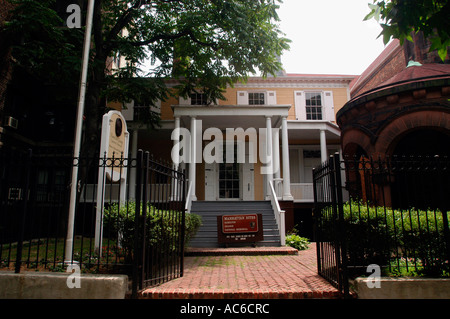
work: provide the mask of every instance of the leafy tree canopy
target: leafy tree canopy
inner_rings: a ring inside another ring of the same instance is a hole
[[[276,58],[289,48],[289,42],[279,28],[277,10],[282,0],[159,0],[154,1],[144,0],[95,0],[92,48],[86,112],[98,118],[101,112],[92,112],[92,109],[104,109],[105,99],[125,102],[135,98],[154,102],[158,99],[166,98],[170,91],[164,80],[171,77],[179,80],[178,93],[184,95],[197,88],[201,88],[211,100],[222,97],[223,89],[239,80],[245,80],[248,75],[261,72],[263,76],[276,73],[282,66]],[[7,31],[15,38],[14,53],[15,61],[32,72],[59,82],[78,80],[81,52],[84,29],[67,29],[61,13],[61,3],[79,3],[84,10],[88,1],[40,0],[8,0],[16,4],[13,19],[7,23]],[[127,64],[116,70],[109,70],[111,59],[121,56]],[[150,61],[150,68],[142,69],[144,61]],[[147,79],[147,86],[141,81],[143,76]]]
[[[447,55],[447,50],[450,45],[450,1],[446,0],[385,0],[387,1],[374,0],[372,4],[368,4],[371,11],[365,18],[366,21],[373,18],[381,24],[382,30],[381,34],[386,45],[392,38],[398,38],[402,44],[405,39],[411,41],[413,32],[423,32],[424,36],[430,39],[432,43],[430,50],[437,50],[441,59],[444,60]]]

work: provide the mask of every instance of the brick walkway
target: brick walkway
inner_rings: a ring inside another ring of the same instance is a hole
[[[296,255],[259,255],[203,256],[191,256],[185,258],[185,272],[184,276],[153,288],[147,289],[140,293],[140,298],[155,299],[288,299],[321,298],[340,298],[339,291],[317,274],[315,246],[313,242],[308,250],[301,251]]]

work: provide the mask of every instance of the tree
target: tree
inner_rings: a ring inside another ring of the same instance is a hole
[[[106,110],[106,100],[123,102],[144,99],[152,105],[159,99],[165,100],[171,93],[185,96],[192,91],[200,88],[212,100],[223,97],[223,90],[237,81],[246,79],[248,75],[259,71],[265,76],[276,73],[282,66],[277,58],[290,46],[277,24],[279,19],[276,11],[282,0],[154,0],[95,0],[93,36],[85,112],[85,140],[83,149],[85,153],[92,154],[98,149],[101,118]],[[41,75],[59,81],[67,81],[71,88],[80,66],[82,31],[64,28],[64,22],[55,9],[55,0],[11,0],[17,5],[13,18],[9,23],[9,30],[21,41],[14,46],[13,53],[17,63]],[[109,70],[110,60],[119,56],[126,59],[126,65],[116,70]],[[179,84],[175,92],[165,84],[167,78],[177,79]],[[152,67],[144,73],[142,64],[148,58]],[[152,123],[156,119],[150,116]]]
[[[400,40],[401,45],[406,40],[412,41],[412,33],[422,32],[426,38],[429,38],[432,44],[430,51],[437,50],[440,57],[444,62],[447,55],[448,49],[450,45],[450,1],[446,0],[385,0],[387,1],[374,0],[372,4],[368,4],[371,11],[365,18],[365,20],[373,18],[380,23],[382,30],[381,34],[386,45],[392,37]]]

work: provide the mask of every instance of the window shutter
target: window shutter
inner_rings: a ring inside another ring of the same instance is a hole
[[[134,119],[134,101],[130,102],[132,103],[125,103],[125,107],[123,108],[122,108],[121,112],[124,117],[126,121],[133,121]]]
[[[150,110],[158,114],[161,114],[161,100],[158,100],[153,107],[152,105],[150,109],[152,109]]]
[[[244,91],[238,91],[237,94],[237,104],[240,105],[247,105],[249,104],[248,99],[248,92]]]
[[[295,98],[295,107],[296,119],[301,121],[305,121],[306,119],[306,107],[305,92],[303,91],[296,91],[294,92]]]
[[[335,115],[333,97],[333,92],[331,91],[325,91],[324,94],[324,101],[323,106],[324,110],[323,115],[324,113],[324,117],[323,119],[331,122],[335,122]]]
[[[276,91],[268,91],[267,94],[267,103],[265,104],[270,105],[277,105]]]

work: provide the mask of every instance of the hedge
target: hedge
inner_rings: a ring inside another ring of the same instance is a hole
[[[435,275],[449,269],[446,241],[448,241],[442,212],[438,210],[424,210],[412,208],[403,210],[399,210],[355,201],[345,202],[343,207],[344,217],[344,231],[342,235],[347,245],[349,265],[356,266],[375,264],[392,267],[400,267],[401,260],[410,260],[410,265],[420,266],[425,274]],[[332,222],[324,220],[325,224]]]

